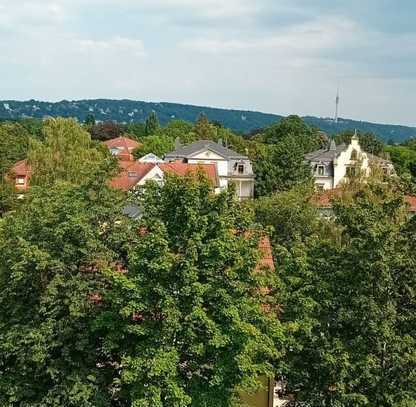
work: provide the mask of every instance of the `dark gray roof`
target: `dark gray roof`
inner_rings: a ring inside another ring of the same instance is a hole
[[[186,158],[190,157],[203,150],[208,149],[223,157],[227,159],[247,159],[249,158],[236,152],[230,149],[210,140],[200,140],[188,145],[182,146],[173,151],[169,153],[164,157],[167,159],[182,158]]]
[[[348,146],[344,144],[342,144],[335,146],[335,143],[331,143],[328,148],[322,149],[309,153],[305,155],[305,159],[312,162],[316,161],[319,162],[331,162],[339,156],[341,152],[345,151]]]

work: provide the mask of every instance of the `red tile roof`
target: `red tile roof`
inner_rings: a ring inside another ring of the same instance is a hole
[[[117,148],[120,152],[116,155],[120,160],[133,161],[134,159],[132,152],[137,148],[141,146],[142,144],[132,139],[125,137],[121,136],[104,142],[104,144],[110,149]]]
[[[9,174],[7,178],[11,181],[15,183],[15,187],[19,190],[27,190],[29,182],[32,172],[31,168],[27,161],[28,160],[22,160],[18,162],[10,169]],[[18,178],[23,178],[25,179],[23,184],[18,184],[17,181]]]
[[[184,163],[180,161],[176,161],[174,162],[157,164],[163,172],[170,173],[181,176],[185,176],[191,174],[195,175],[200,171],[202,171],[212,183],[214,187],[217,187],[219,184],[217,173],[217,168],[215,164],[194,164]]]
[[[409,211],[412,212],[416,212],[416,196],[406,196],[405,199],[409,205]]]
[[[337,188],[337,189],[326,190],[322,192],[320,192],[313,196],[312,201],[317,207],[324,209],[330,209],[332,206],[332,199],[341,197],[343,192],[342,189]],[[406,195],[405,200],[409,205],[409,212],[416,212],[416,196]]]
[[[126,191],[132,188],[138,184],[155,166],[155,164],[149,163],[144,163],[137,161],[120,161],[119,163],[121,170],[119,174],[114,178],[110,182],[110,186],[114,188],[119,189]]]

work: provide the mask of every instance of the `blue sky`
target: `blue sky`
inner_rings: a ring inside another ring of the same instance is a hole
[[[31,99],[52,100],[106,97],[156,101],[166,101],[223,107],[256,110],[281,114],[333,116],[336,89],[339,85],[341,96],[340,114],[345,117],[382,122],[416,125],[415,97],[416,93],[416,0],[100,0],[0,0],[0,70],[1,86],[0,99]]]

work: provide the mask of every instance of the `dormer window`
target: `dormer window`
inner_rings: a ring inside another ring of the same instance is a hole
[[[120,149],[116,147],[114,147],[110,149],[111,154],[117,156],[115,155],[119,155],[120,151]]]
[[[239,174],[244,174],[244,164],[238,164],[237,171]]]
[[[16,180],[16,185],[24,185],[25,183],[25,177],[17,177]]]
[[[130,171],[132,172],[128,172],[128,177],[131,178],[137,177],[137,172]]]
[[[323,165],[318,165],[317,168],[317,173],[320,177],[321,176],[325,175],[325,166]]]

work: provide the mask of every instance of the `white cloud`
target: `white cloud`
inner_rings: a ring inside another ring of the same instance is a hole
[[[77,42],[79,45],[80,51],[86,53],[90,55],[93,54],[106,55],[110,57],[114,57],[119,54],[124,54],[139,57],[145,56],[145,50],[143,42],[141,40],[122,37],[117,37],[107,40],[96,40],[88,39],[78,40]]]
[[[221,39],[217,36],[213,38],[202,38],[186,39],[179,44],[180,47],[196,52],[217,54],[243,52],[257,53],[262,52],[277,52],[286,55],[292,55],[296,54],[308,56],[315,54],[327,49],[336,48],[343,44],[355,42],[362,34],[357,26],[351,21],[334,18],[323,19],[287,28],[286,30],[274,33],[273,34],[257,38],[237,39]]]

